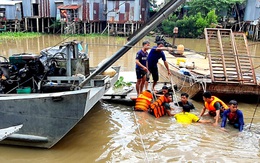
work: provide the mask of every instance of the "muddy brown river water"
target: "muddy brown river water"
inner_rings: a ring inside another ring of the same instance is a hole
[[[81,163],[96,162],[155,162],[229,162],[239,162],[243,163],[248,162],[260,162],[260,108],[258,108],[257,101],[251,104],[245,103],[239,103],[239,108],[244,112],[245,122],[245,130],[239,133],[236,129],[228,126],[228,132],[221,131],[219,127],[214,127],[208,124],[192,124],[187,126],[183,126],[177,123],[173,117],[163,117],[156,119],[150,115],[142,112],[133,112],[132,107],[123,105],[106,103],[101,100],[95,106],[60,142],[50,149],[44,149],[8,146],[0,145],[0,163],[24,163],[30,162],[45,163],[49,162],[60,163],[66,163],[77,162]],[[80,38],[63,37],[56,35],[45,35],[38,38],[28,39],[0,40],[0,55],[7,57],[19,53],[33,53],[38,54],[41,49],[55,45],[63,40],[67,41],[77,39],[89,44],[88,49],[90,60],[90,66],[97,66],[104,59],[111,56],[126,42],[126,38],[110,37],[78,37]],[[121,71],[134,71],[135,65],[135,53],[141,48],[141,41],[113,65],[121,65]],[[189,39],[177,39],[175,44],[182,44],[187,48],[200,52],[205,52],[205,40]],[[260,45],[249,41],[249,46],[256,68],[260,62]],[[202,101],[192,101],[197,109],[193,112],[198,115],[202,107]],[[147,37],[142,40],[148,40],[154,45],[154,38]],[[256,113],[252,124],[251,124],[253,113],[256,109]],[[167,40],[171,43],[171,38]]]

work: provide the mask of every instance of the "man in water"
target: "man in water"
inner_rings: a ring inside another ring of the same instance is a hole
[[[194,105],[189,101],[188,100],[189,95],[186,93],[181,93],[181,101],[178,102],[178,105],[176,102],[175,105],[181,106],[179,107],[183,107],[186,106],[184,107],[191,109],[189,110],[195,109]]]
[[[210,92],[204,92],[203,95],[204,104],[204,108],[201,111],[200,116],[201,118],[204,114],[206,110],[206,109],[210,111],[207,113],[211,116],[213,116],[215,120],[215,123],[212,125],[217,126],[218,124],[218,122],[221,116],[220,114],[223,113],[224,110],[228,109],[228,106],[221,100],[215,96],[212,96]]]
[[[233,125],[234,127],[239,129],[240,133],[243,129],[244,123],[243,115],[242,111],[238,109],[238,104],[236,100],[231,100],[229,103],[229,109],[225,110],[223,114],[221,126],[222,131],[223,130],[225,130],[226,123],[227,119],[229,120],[229,124]]]
[[[141,44],[143,45],[142,49],[137,52],[136,57],[136,71],[137,81],[136,85],[137,97],[143,90],[143,89],[146,79],[146,74],[148,73],[147,64],[147,58],[148,54],[147,50],[149,49],[150,45],[151,44],[147,41],[145,41]]]
[[[163,50],[173,50],[172,48],[168,47],[164,47],[164,43],[160,41],[158,43],[157,41],[157,46],[154,46],[149,53],[147,60],[148,64],[148,69],[149,71],[152,75],[153,80],[152,91],[154,91],[155,86],[157,83],[157,82],[159,79],[158,69],[157,64],[160,58],[164,61],[164,64],[168,72],[168,76],[169,75],[171,74],[169,68],[168,64],[166,60],[165,54],[164,54]]]
[[[209,120],[203,120],[196,116],[195,114],[189,113],[190,111],[190,107],[188,105],[184,105],[183,107],[183,111],[180,113],[175,114],[174,116],[176,120],[178,123],[187,124],[191,124],[192,122],[205,123],[211,123],[211,121]]]

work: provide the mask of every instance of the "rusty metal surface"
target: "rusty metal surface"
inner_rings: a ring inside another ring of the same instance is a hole
[[[58,9],[70,9],[75,10],[79,8],[81,6],[79,5],[62,5],[58,6]]]
[[[120,24],[129,23],[141,23],[146,21],[147,20],[149,4],[147,0],[138,0],[134,1],[107,1],[107,19],[109,23],[116,23]]]

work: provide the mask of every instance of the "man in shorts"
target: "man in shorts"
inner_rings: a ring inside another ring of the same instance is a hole
[[[136,72],[137,80],[136,85],[137,97],[143,90],[146,79],[146,74],[148,73],[147,64],[147,58],[148,54],[147,50],[149,49],[150,45],[151,44],[147,41],[144,41],[142,44],[142,49],[137,52],[136,57]]]
[[[158,43],[157,41],[157,46],[154,46],[149,53],[147,60],[148,64],[148,69],[149,71],[152,75],[153,80],[152,91],[154,91],[154,88],[157,83],[158,79],[159,81],[159,76],[157,64],[160,58],[164,61],[164,64],[168,72],[168,76],[169,75],[171,74],[169,68],[168,64],[166,60],[165,54],[164,54],[163,50],[172,50],[172,48],[168,47],[164,47],[164,43],[160,41]]]

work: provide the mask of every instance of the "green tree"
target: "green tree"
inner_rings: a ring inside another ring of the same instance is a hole
[[[216,10],[216,13],[219,13],[224,10],[227,10],[237,3],[240,4],[244,3],[246,1],[244,0],[192,0],[189,2],[187,2],[187,4],[189,7],[189,15],[194,15],[199,12],[203,13],[202,14],[202,16],[206,16],[206,15],[209,11]]]
[[[164,20],[162,23],[163,34],[172,35],[173,35],[173,31],[174,27],[178,27],[179,30],[178,37],[187,38],[196,38],[201,36],[202,34],[203,36],[204,28],[210,27],[212,28],[213,26],[214,28],[217,23],[217,15],[215,14],[215,10],[211,10],[213,11],[208,12],[206,16],[204,16],[199,12],[195,15],[188,16],[184,16],[183,19],[178,20],[177,16],[175,15],[173,15]]]

